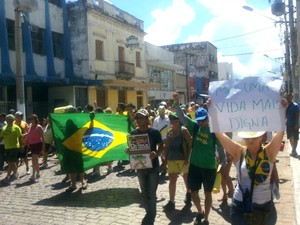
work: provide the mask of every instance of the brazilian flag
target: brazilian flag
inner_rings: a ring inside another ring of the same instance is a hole
[[[83,172],[98,165],[111,161],[120,160],[128,160],[128,156],[124,151],[127,146],[128,124],[127,116],[114,114],[97,113],[93,114],[85,113],[69,113],[59,114],[54,113],[50,115],[54,140],[63,173],[76,173]]]

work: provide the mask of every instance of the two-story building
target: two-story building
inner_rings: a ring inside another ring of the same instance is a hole
[[[79,0],[68,4],[68,12],[70,24],[72,53],[74,72],[75,75],[86,79],[103,80],[103,86],[88,87],[83,93],[87,93],[89,102],[96,100],[98,105],[102,107],[110,107],[115,110],[119,102],[127,103],[131,102],[139,108],[145,105],[148,101],[148,88],[160,87],[155,81],[149,81],[147,75],[145,58],[144,25],[142,21],[124,11],[105,1],[99,0],[95,1],[89,0]]]

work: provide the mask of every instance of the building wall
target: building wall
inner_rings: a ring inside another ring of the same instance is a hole
[[[155,107],[160,101],[165,100],[172,100],[172,94],[177,88],[178,83],[176,77],[176,70],[182,70],[182,67],[174,63],[174,53],[158,46],[153,45],[149,43],[145,43],[146,52],[145,59],[147,66],[147,70],[149,83],[154,83],[160,85],[149,89],[148,93],[149,103]]]
[[[57,102],[61,102],[63,104],[67,105],[71,105],[75,106],[74,97],[74,87],[72,86],[66,86],[62,87],[50,87],[48,91],[49,93],[49,101],[54,103],[55,105]],[[63,106],[62,104],[61,106]]]
[[[218,74],[218,80],[227,80],[232,79],[233,71],[232,63],[222,62],[220,63],[218,63],[218,69],[219,73]]]
[[[147,92],[145,85],[138,85],[142,82],[147,83],[147,77],[144,56],[144,40],[143,22],[131,15],[104,1],[100,0],[95,5],[95,1],[90,1],[79,0],[69,5],[68,9],[69,19],[71,23],[71,39],[74,62],[74,70],[75,76],[93,80],[103,80],[104,82],[106,94],[105,105],[112,107],[112,109],[116,108],[118,101],[118,90],[126,90],[126,100],[125,104],[130,102],[137,103],[137,90]],[[119,67],[119,47],[123,47],[124,51],[124,56],[123,61],[133,67],[134,73],[130,77],[120,78],[118,73]],[[132,49],[126,47],[127,38],[132,35],[137,37],[140,45]],[[96,40],[103,42],[103,59],[96,59]],[[136,67],[136,51],[139,51],[141,55],[141,67]],[[89,99],[97,97],[97,86],[89,91]],[[110,81],[108,86],[105,81]]]

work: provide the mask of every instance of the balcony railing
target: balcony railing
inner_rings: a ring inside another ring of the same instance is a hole
[[[131,80],[134,77],[135,73],[135,67],[133,63],[131,63],[123,61],[118,61],[116,62],[115,63],[115,67],[116,77],[119,79],[127,80]]]

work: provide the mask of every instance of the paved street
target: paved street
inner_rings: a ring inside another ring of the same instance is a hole
[[[74,225],[85,224],[98,224],[105,225],[114,224],[135,225],[140,223],[144,215],[144,209],[140,207],[139,190],[138,180],[135,173],[131,171],[127,165],[123,171],[114,165],[114,171],[110,174],[106,176],[93,177],[90,175],[91,171],[87,171],[88,185],[88,189],[83,191],[79,189],[71,194],[65,192],[65,190],[70,184],[61,182],[65,176],[59,173],[59,166],[54,158],[50,158],[49,167],[41,171],[41,177],[39,183],[31,183],[29,180],[30,175],[25,175],[25,166],[20,166],[20,179],[13,182],[10,186],[6,186],[1,181],[0,192],[1,207],[0,212],[0,224],[10,225],[11,224],[30,224],[34,225],[41,224],[70,224]],[[281,225],[285,224],[296,225],[300,225],[299,214],[297,219],[296,211],[300,212],[299,193],[299,175],[296,175],[300,168],[300,160],[289,157],[289,144],[287,141],[285,151],[279,153],[278,159],[279,163],[277,164],[280,177],[280,185],[281,199],[275,203],[276,209],[273,213],[273,217],[277,224]],[[176,210],[171,213],[166,213],[162,211],[162,206],[167,203],[168,197],[168,180],[161,179],[158,191],[158,200],[157,204],[158,212],[155,224],[161,225],[174,224],[192,224],[197,210],[192,206],[191,210],[182,210],[184,204],[183,202],[185,193],[183,181],[179,178],[176,199]],[[213,194],[213,205],[209,219],[211,225],[223,225],[230,224],[229,217],[229,208],[228,204],[221,204],[216,200],[219,194]],[[235,178],[235,171],[233,166],[231,174]],[[0,179],[4,180],[5,174],[0,174]],[[293,192],[296,187],[297,191]],[[291,167],[293,167],[293,173]]]

